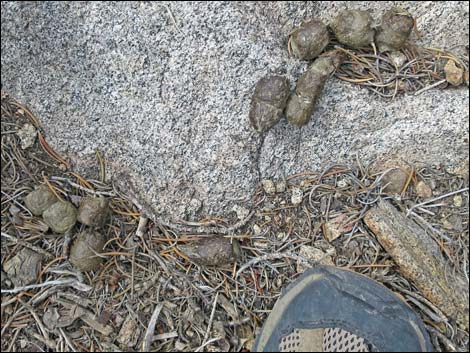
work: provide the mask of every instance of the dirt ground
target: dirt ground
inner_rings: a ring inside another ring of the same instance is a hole
[[[382,174],[356,160],[348,166],[335,165],[323,171],[291,175],[284,183],[260,185],[253,199],[224,219],[204,219],[171,227],[150,220],[145,224],[139,207],[131,197],[120,193],[106,177],[106,157],[97,152],[95,174],[85,177],[73,172],[73,167],[47,144],[40,122],[26,107],[2,92],[1,99],[1,193],[1,268],[1,350],[9,351],[249,351],[258,332],[284,287],[296,279],[302,271],[320,261],[356,271],[378,281],[405,299],[423,318],[436,351],[469,351],[469,334],[426,299],[413,283],[399,274],[396,265],[364,223],[363,215],[380,198],[388,198],[399,210],[406,210],[427,200],[425,205],[414,208],[413,219],[427,230],[431,241],[436,241],[455,273],[468,279],[469,219],[468,172],[450,174],[444,166],[437,168],[408,166],[407,180],[400,196],[392,196],[383,183]],[[102,263],[97,271],[80,272],[69,263],[70,248],[79,232],[87,228],[78,222],[66,235],[52,232],[41,217],[33,216],[24,203],[25,196],[39,184],[46,184],[58,197],[77,205],[84,196],[103,196],[109,200],[112,215],[107,223],[97,230],[107,237]],[[195,265],[179,247],[214,235],[238,240],[243,253],[235,264],[215,268]],[[22,286],[16,285],[3,266],[26,248],[41,256],[41,261],[32,281]],[[339,219],[347,220],[339,228],[335,222]]]

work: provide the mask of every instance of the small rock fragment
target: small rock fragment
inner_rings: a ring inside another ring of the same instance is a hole
[[[411,14],[405,10],[400,8],[392,8],[384,13],[381,24],[377,30],[375,38],[375,41],[380,51],[389,51],[398,50],[404,46],[410,35],[414,25],[414,20]]]
[[[109,215],[110,215],[109,202],[106,198],[102,197],[86,197],[81,200],[79,209],[78,210],[77,220],[83,224],[90,226],[99,227],[104,225],[108,219]]]
[[[433,193],[431,188],[424,182],[423,181],[419,181],[416,186],[416,191],[418,196],[422,198],[428,198],[432,197]]]
[[[449,59],[444,67],[444,71],[446,76],[446,81],[450,83],[450,84],[454,86],[458,86],[462,84],[464,79],[464,70],[456,66],[454,61]]]
[[[32,124],[26,123],[22,128],[17,131],[17,134],[20,139],[21,143],[21,148],[24,150],[30,147],[34,144],[37,135],[37,131],[36,129]]]
[[[24,286],[35,282],[39,273],[42,257],[41,255],[27,248],[23,248],[19,253],[4,263],[3,268],[9,278],[13,283],[17,287]]]
[[[296,206],[302,203],[303,199],[303,190],[297,187],[293,187],[291,193],[291,203]]]
[[[75,225],[77,218],[77,210],[70,202],[64,201],[58,201],[45,210],[43,214],[43,218],[45,222],[54,232],[59,233],[64,233],[71,229]]]
[[[372,23],[373,21],[371,15],[366,11],[350,9],[352,10],[343,10],[333,21],[330,26],[339,42],[345,45],[355,48],[368,47],[374,40],[374,31],[372,27]]]
[[[183,245],[179,246],[179,249],[193,262],[201,266],[215,266],[226,265],[235,262],[241,255],[241,249],[237,240],[228,238],[215,236],[215,237],[206,238]]]
[[[463,222],[462,218],[458,215],[450,215],[449,217],[443,220],[443,225],[445,229],[450,230],[462,231],[463,229]]]
[[[252,96],[251,107],[249,117],[251,124],[256,131],[260,133],[265,132],[278,123],[282,116],[290,90],[290,84],[287,78],[280,76],[268,76],[263,78],[257,83],[253,97]]]
[[[340,214],[323,225],[323,233],[325,237],[330,243],[339,237],[343,234],[348,232],[352,230],[354,224],[348,224],[348,216],[345,214]]]
[[[262,230],[260,226],[256,224],[253,227],[253,231],[255,235],[258,235],[262,233]]]
[[[264,190],[266,194],[271,195],[275,194],[276,192],[276,187],[273,181],[271,180],[262,180],[262,183],[261,181]]]
[[[253,247],[257,249],[268,249],[270,246],[270,244],[264,240],[257,240],[253,241]]]
[[[299,251],[299,255],[315,263],[319,263],[323,265],[329,265],[334,266],[331,256],[324,252],[320,249],[310,246],[302,246]],[[303,273],[307,268],[302,261],[297,261],[297,273]]]
[[[399,51],[394,51],[390,53],[390,57],[393,62],[397,68],[401,68],[408,60],[406,56],[401,52]]]
[[[117,339],[118,342],[128,348],[132,348],[137,344],[140,334],[140,327],[136,318],[135,318],[130,313],[125,320],[119,332]]]
[[[287,188],[287,184],[285,180],[281,180],[276,183],[276,192],[279,193],[284,193]]]
[[[317,57],[329,43],[329,38],[328,29],[322,21],[314,19],[313,20],[302,23],[300,27],[292,32],[289,41],[290,47],[294,56],[302,60],[311,60]]]
[[[106,240],[104,235],[98,232],[91,232],[85,231],[78,234],[71,248],[69,262],[76,268],[81,271],[93,271],[98,269],[103,260],[99,255],[103,250]]]
[[[453,199],[454,206],[459,208],[462,207],[463,203],[463,199],[461,195],[455,195]]]
[[[232,209],[236,214],[238,219],[241,220],[243,220],[247,218],[250,212],[250,210],[244,207],[238,205],[234,205]]]
[[[43,212],[57,201],[56,196],[52,192],[47,185],[40,185],[33,191],[27,195],[24,201],[26,206],[34,215],[38,216],[42,215]]]
[[[289,122],[295,125],[300,126],[307,124],[311,117],[317,102],[323,90],[325,84],[330,75],[336,70],[344,59],[344,55],[336,50],[323,55],[314,61],[303,75],[299,78],[294,91],[290,96],[287,102],[286,111],[286,116]]]
[[[13,224],[21,226],[24,224],[23,220],[21,216],[21,211],[19,207],[18,207],[14,204],[12,204],[9,208],[9,212],[11,215]]]

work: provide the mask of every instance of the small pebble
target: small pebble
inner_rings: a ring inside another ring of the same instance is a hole
[[[275,194],[276,192],[276,187],[273,181],[271,180],[262,180],[262,183],[261,181],[264,190],[266,194],[271,195]]]
[[[302,246],[299,251],[299,255],[310,261],[314,263],[319,263],[323,265],[328,265],[333,266],[334,264],[332,260],[331,256],[329,256],[320,249],[310,246]],[[297,273],[302,273],[308,268],[306,264],[301,261],[297,261]]]
[[[405,186],[408,179],[408,174],[404,172],[401,168],[397,167],[394,169],[389,171],[383,176],[381,180],[384,187],[383,191],[388,194],[400,194],[403,190]]]
[[[291,193],[291,203],[296,206],[297,205],[301,204],[303,199],[303,192],[300,188],[296,187],[293,187]]]
[[[32,146],[34,143],[36,139],[37,134],[37,130],[36,129],[32,124],[26,123],[22,128],[17,131],[17,135],[19,136],[21,143],[21,148],[24,150]]]
[[[416,186],[416,191],[418,196],[425,199],[428,198],[432,197],[433,193],[431,188],[425,183],[423,181],[419,181]]]
[[[447,82],[454,86],[458,86],[462,84],[464,80],[464,70],[456,66],[454,61],[449,59],[444,67],[444,70],[446,77]]]
[[[250,212],[250,210],[244,207],[238,205],[234,205],[232,209],[232,211],[236,213],[237,217],[239,220],[243,220],[247,218]]]
[[[455,195],[453,199],[454,206],[459,208],[462,207],[463,203],[463,199],[461,195]]]
[[[276,183],[276,191],[277,193],[281,193],[285,192],[286,188],[287,188],[287,184],[285,180],[281,180]]]
[[[406,56],[402,53],[399,51],[394,51],[390,53],[390,57],[393,62],[397,68],[401,68],[407,61],[408,60]]]
[[[208,238],[203,238],[200,240],[192,241],[178,247],[180,251],[184,253],[191,261],[201,266],[220,266],[234,263],[242,255],[240,246],[238,240],[235,239],[225,238],[221,236],[215,236]]]

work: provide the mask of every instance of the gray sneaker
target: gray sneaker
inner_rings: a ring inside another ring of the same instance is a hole
[[[319,266],[309,270],[287,288],[274,307],[264,325],[263,329],[256,342],[253,350],[260,352],[272,351],[289,352],[408,352],[431,352],[432,346],[423,323],[416,313],[399,297],[382,285],[364,276],[348,271],[329,266]]]

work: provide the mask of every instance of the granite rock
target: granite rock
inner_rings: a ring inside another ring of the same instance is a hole
[[[448,48],[468,43],[468,7],[466,2],[278,2],[143,2],[1,2],[1,88],[31,108],[42,122],[49,143],[59,153],[68,157],[79,172],[92,172],[85,166],[96,165],[95,150],[100,149],[107,158],[109,171],[122,191],[135,196],[150,213],[162,220],[198,219],[207,215],[227,215],[237,201],[250,199],[262,179],[280,180],[291,174],[322,168],[333,163],[350,162],[357,154],[365,163],[390,153],[406,156],[408,160],[434,164],[458,164],[468,157],[468,89],[430,90],[418,96],[405,96],[388,103],[353,85],[332,78],[313,112],[314,119],[301,128],[288,124],[285,119],[261,136],[251,128],[248,117],[253,90],[259,79],[268,75],[282,75],[294,83],[309,64],[289,56],[287,49],[289,34],[304,20],[319,18],[327,24],[345,8],[368,9],[376,22],[387,9],[398,6],[416,16],[421,38],[412,33],[411,40],[423,45]]]

